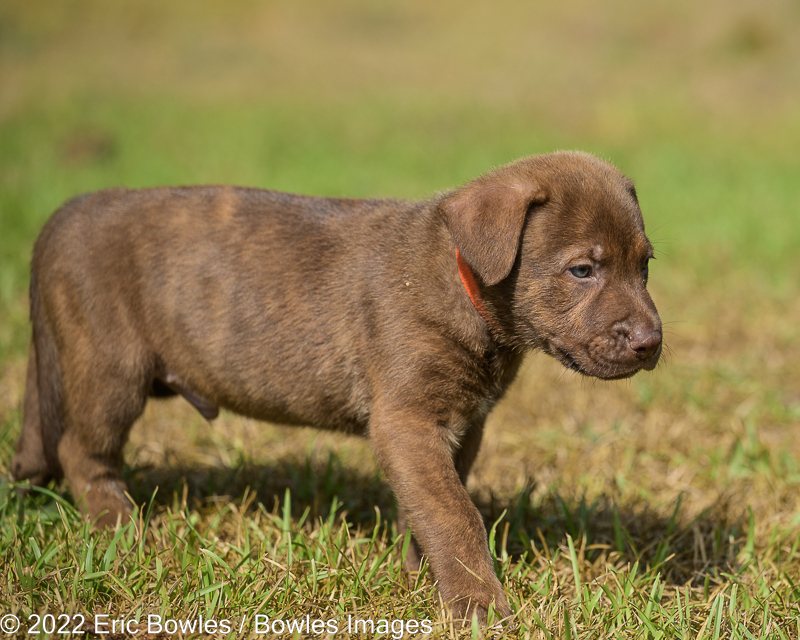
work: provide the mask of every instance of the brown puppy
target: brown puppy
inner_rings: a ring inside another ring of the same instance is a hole
[[[655,368],[661,349],[661,321],[646,289],[648,261],[652,258],[633,184],[609,164],[585,154],[559,153],[524,159],[491,172],[446,195],[422,202],[327,199],[232,187],[165,188],[136,191],[117,189],[85,195],[66,203],[46,225],[34,249],[31,284],[32,341],[28,370],[23,430],[12,465],[13,477],[38,483],[65,476],[79,505],[102,525],[112,525],[131,509],[121,477],[122,449],[149,396],[180,393],[210,420],[221,407],[261,420],[308,425],[367,435],[416,539],[407,565],[417,569],[421,553],[427,556],[442,595],[457,617],[486,613],[492,603],[504,617],[512,613],[492,566],[484,523],[463,486],[479,448],[486,416],[511,383],[525,349],[541,349],[580,373],[612,380]]]

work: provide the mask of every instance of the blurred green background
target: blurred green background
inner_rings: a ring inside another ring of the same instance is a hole
[[[655,298],[674,335],[670,339],[674,355],[723,338],[737,340],[765,318],[777,352],[796,349],[800,256],[800,4],[790,0],[632,1],[525,2],[520,0],[413,2],[274,0],[134,2],[4,0],[0,7],[0,366],[18,374],[28,338],[26,289],[31,246],[43,222],[62,201],[78,193],[114,185],[139,186],[188,183],[234,183],[324,195],[420,197],[455,186],[496,165],[529,154],[573,147],[595,152],[617,164],[637,182],[648,230],[659,254],[651,277]]]

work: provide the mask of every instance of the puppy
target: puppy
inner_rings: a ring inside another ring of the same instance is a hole
[[[442,596],[456,618],[485,617],[490,604],[504,617],[512,613],[492,565],[484,522],[463,486],[479,448],[487,414],[508,388],[526,350],[540,349],[581,374],[607,379],[624,378],[657,365],[662,341],[660,318],[646,289],[649,260],[653,257],[632,182],[608,163],[581,153],[558,153],[524,159],[492,171],[449,193],[421,202],[315,198],[246,188],[202,187],[100,191],[68,201],[46,224],[34,248],[30,292],[33,335],[28,366],[23,429],[12,464],[13,477],[37,484],[65,476],[80,507],[101,526],[112,525],[131,511],[121,476],[124,445],[149,396],[181,395],[211,420],[221,407],[259,420],[336,430],[367,436],[400,504],[402,529],[409,525],[414,537],[406,566],[417,570],[422,555],[427,557]]]

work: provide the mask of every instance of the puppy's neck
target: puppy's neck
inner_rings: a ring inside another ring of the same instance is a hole
[[[455,249],[456,261],[459,275],[465,290],[473,305],[486,322],[492,327],[498,329],[497,325],[488,313],[481,298],[479,289],[473,273],[469,266],[464,259],[457,247]]]

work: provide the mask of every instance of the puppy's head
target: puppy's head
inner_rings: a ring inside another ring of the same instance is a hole
[[[524,159],[479,177],[445,198],[440,205],[456,245],[480,283],[481,295],[497,328],[510,343],[520,346],[540,348],[571,369],[605,379],[627,378],[642,369],[652,370],[659,360],[662,342],[661,321],[647,290],[648,264],[654,253],[645,231],[633,183],[611,165],[587,154],[559,153]]]

